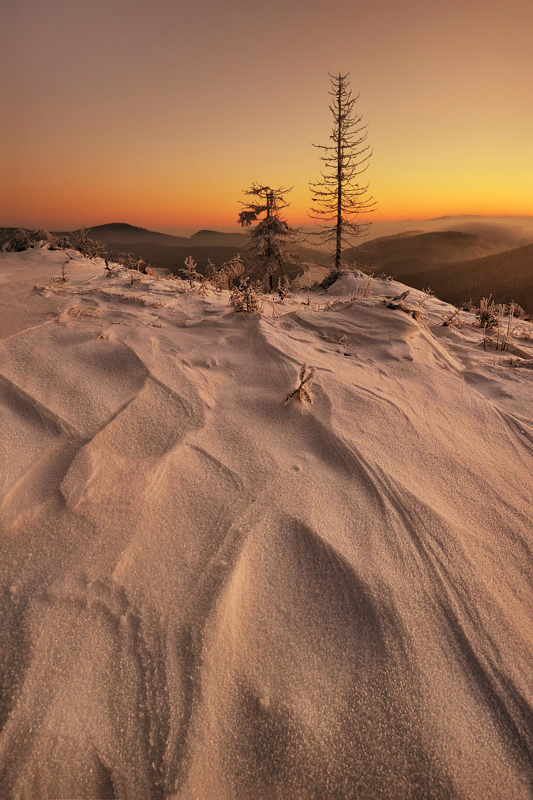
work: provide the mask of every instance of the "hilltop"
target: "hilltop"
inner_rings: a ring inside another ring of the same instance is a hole
[[[528,246],[533,240],[533,229],[530,218],[492,219],[476,217],[444,217],[422,223],[427,227],[454,224],[459,228],[423,231],[414,229],[381,236],[344,251],[344,258],[367,270],[392,275],[399,280],[420,289],[431,287],[443,299],[455,305],[472,299],[476,303],[492,294],[497,303],[518,302],[529,314],[533,314],[533,262]],[[226,233],[203,229],[187,238],[168,235],[120,223],[93,227],[90,235],[117,250],[125,248],[157,267],[178,273],[186,257],[191,254],[202,271],[210,261],[218,265],[245,251],[249,233]],[[322,267],[327,267],[330,255],[316,248],[297,244],[290,248],[298,263],[285,265],[292,277],[303,271],[298,262],[315,262]]]

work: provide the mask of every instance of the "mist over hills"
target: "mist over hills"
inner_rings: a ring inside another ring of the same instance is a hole
[[[226,233],[209,230],[200,230],[190,236],[189,240],[193,246],[233,246],[242,249],[247,246],[249,239],[249,233]]]
[[[513,301],[519,303],[529,315],[533,314],[533,243],[529,245],[482,258],[466,260],[456,263],[429,265],[423,270],[409,272],[407,269],[396,277],[414,288],[422,288],[430,286],[437,296],[455,305],[471,298],[477,306],[480,299],[491,294],[496,303],[509,303]]]
[[[445,231],[425,233],[414,231],[395,236],[382,237],[344,251],[346,261],[355,260],[360,264],[374,268],[389,266],[401,269],[408,267],[415,272],[420,268],[426,269],[427,264],[434,264],[452,262],[487,255],[487,243],[480,235],[458,231]]]
[[[493,252],[499,252],[519,247],[533,242],[533,217],[494,217],[474,215],[459,215],[426,220],[375,221],[363,238],[366,241],[408,233],[426,233],[442,231],[456,231],[475,234],[481,237],[491,250],[479,255],[488,255]]]
[[[456,305],[471,299],[478,305],[480,298],[492,295],[496,303],[518,302],[529,314],[533,313],[533,230],[478,222],[465,226],[460,230],[435,231],[426,233],[413,231],[377,238],[345,251],[345,258],[375,272],[386,272],[402,282],[419,289],[430,287],[441,299]],[[520,247],[508,247],[518,241],[522,243]]]

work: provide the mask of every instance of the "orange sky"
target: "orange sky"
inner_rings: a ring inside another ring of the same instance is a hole
[[[59,229],[119,221],[176,233],[202,227],[234,227],[243,190],[254,181],[294,187],[287,216],[291,224],[304,224],[310,200],[308,182],[320,173],[319,153],[311,143],[326,143],[331,129],[327,72],[348,72],[374,153],[367,175],[377,206],[373,219],[416,219],[455,214],[533,215],[533,49],[529,40],[533,24],[533,4],[528,0],[509,0],[504,6],[491,0],[451,0],[357,3],[352,0],[272,0],[266,5],[234,0],[94,0],[8,0],[1,40],[2,84],[0,225]]]

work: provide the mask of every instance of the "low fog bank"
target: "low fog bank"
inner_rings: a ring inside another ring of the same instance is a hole
[[[415,234],[451,230],[474,234],[480,237],[483,251],[478,253],[479,257],[495,253],[533,243],[533,217],[495,217],[459,215],[426,220],[378,221],[373,223],[361,240],[366,241],[382,237],[411,231]]]

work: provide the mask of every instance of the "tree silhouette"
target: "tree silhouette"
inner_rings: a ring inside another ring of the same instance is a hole
[[[334,121],[330,145],[314,145],[323,151],[320,158],[326,165],[319,180],[310,183],[313,205],[308,216],[318,221],[321,230],[312,235],[319,241],[335,243],[334,270],[340,270],[342,251],[345,243],[351,245],[354,239],[366,231],[372,223],[359,221],[359,215],[374,210],[375,203],[368,193],[368,184],[360,185],[357,178],[367,169],[372,152],[366,143],[367,137],[366,125],[362,125],[362,117],[353,110],[358,97],[353,97],[349,88],[348,75],[330,75],[332,103],[330,107]]]

